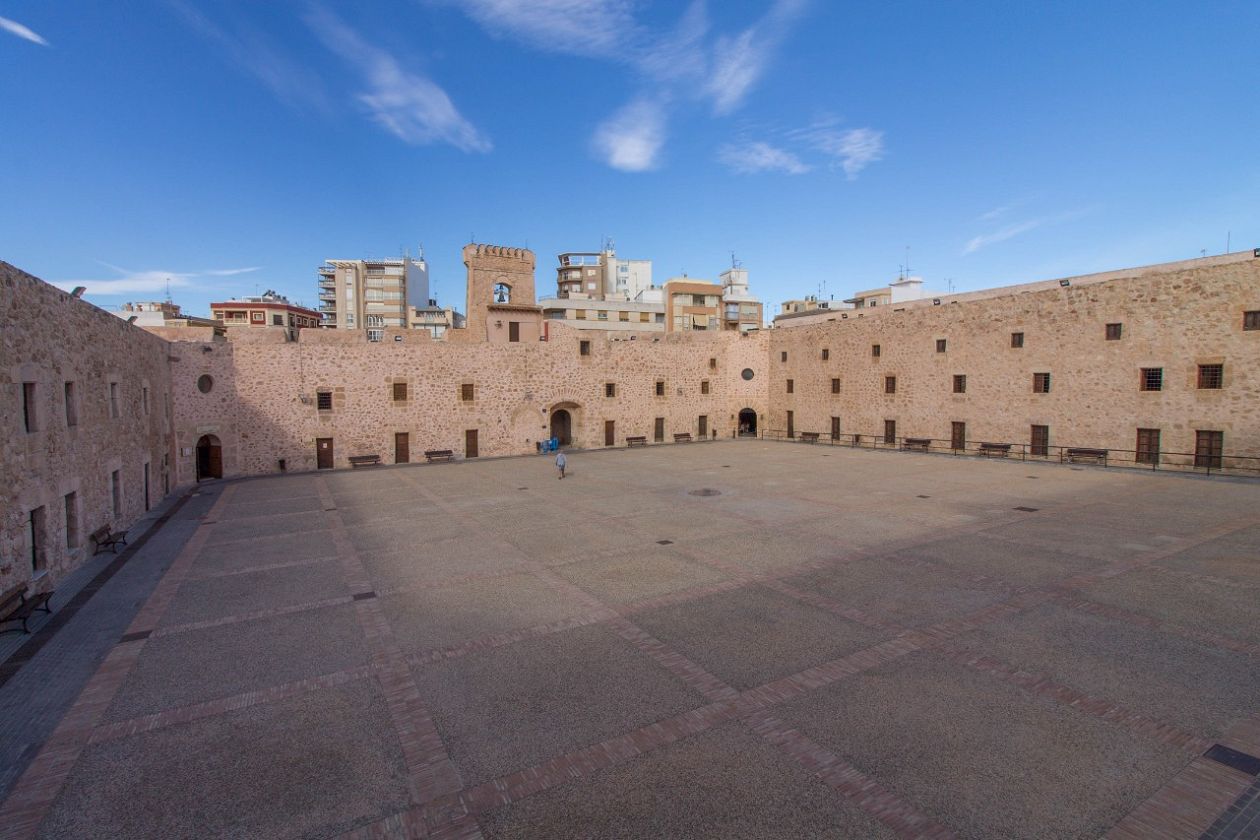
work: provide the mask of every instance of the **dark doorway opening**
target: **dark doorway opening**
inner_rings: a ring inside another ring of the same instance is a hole
[[[213,435],[204,435],[198,441],[196,448],[196,477],[197,481],[222,478],[222,453],[219,439]]]
[[[409,433],[404,432],[400,433],[395,433],[395,463],[400,464],[409,463]]]
[[[316,440],[317,452],[317,469],[332,469],[334,466],[334,452],[333,439],[329,438],[321,438]]]
[[[756,437],[757,433],[757,415],[755,411],[749,408],[745,408],[739,412],[738,418],[739,426],[739,435]]]
[[[551,437],[558,441],[560,446],[568,446],[572,444],[571,433],[572,419],[570,413],[564,409],[559,409],[552,412],[550,423]]]
[[[479,456],[478,429],[465,430],[465,458],[475,458]]]

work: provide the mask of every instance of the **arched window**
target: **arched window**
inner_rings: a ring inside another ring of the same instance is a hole
[[[505,283],[500,282],[495,284],[493,292],[493,301],[496,303],[509,303],[511,300],[511,286]]]

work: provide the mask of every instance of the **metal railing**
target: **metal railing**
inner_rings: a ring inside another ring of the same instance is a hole
[[[1194,473],[1206,475],[1241,475],[1260,476],[1260,456],[1248,456],[1229,453],[1198,453],[1121,449],[1105,447],[1048,445],[1036,447],[1028,443],[968,440],[963,441],[909,436],[888,437],[874,434],[842,434],[833,437],[829,432],[792,431],[771,429],[759,434],[760,439],[791,441],[806,444],[906,451],[944,455],[983,457],[1035,462],[1053,462]]]

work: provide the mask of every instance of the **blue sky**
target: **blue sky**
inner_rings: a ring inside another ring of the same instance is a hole
[[[185,311],[205,315],[209,301],[273,288],[309,304],[316,300],[314,268],[325,258],[393,256],[423,244],[440,302],[463,307],[464,276],[459,249],[471,239],[534,249],[539,294],[554,293],[555,253],[596,249],[607,235],[623,257],[652,259],[658,283],[677,273],[714,279],[735,254],[750,271],[753,291],[769,303],[820,291],[838,297],[893,280],[906,260],[931,288],[963,290],[1198,256],[1260,246],[1260,47],[1260,2],[845,3],[810,0],[651,3],[628,0],[419,0],[373,3],[135,0],[126,4],[0,0],[0,257],[55,283],[89,285],[88,299],[104,306],[163,297],[166,277]]]

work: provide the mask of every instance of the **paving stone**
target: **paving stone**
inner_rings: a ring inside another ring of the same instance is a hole
[[[703,586],[729,579],[726,575],[692,561],[671,554],[663,550],[637,550],[558,566],[556,573],[590,593],[604,603],[623,604]]]

